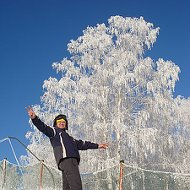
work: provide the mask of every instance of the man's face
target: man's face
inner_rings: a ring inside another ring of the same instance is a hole
[[[66,121],[63,119],[58,119],[60,120],[56,120],[56,125],[57,127],[62,129],[66,128]]]

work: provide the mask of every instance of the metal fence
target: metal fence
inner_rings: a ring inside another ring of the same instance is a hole
[[[117,165],[113,166],[104,170],[86,174],[81,174],[82,181],[83,185],[83,190],[190,190],[190,174],[173,173],[165,171],[161,171],[147,170],[140,168],[127,165],[123,162],[121,162]],[[61,172],[55,168],[48,166],[42,162],[32,166],[19,166],[11,163],[5,159],[0,162],[0,189],[5,190],[62,190],[62,181]]]

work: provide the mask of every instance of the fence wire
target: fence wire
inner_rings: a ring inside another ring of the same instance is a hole
[[[105,170],[94,172],[95,173],[81,174],[83,186],[83,190],[190,190],[190,174],[184,174],[161,171],[147,170],[126,165],[120,162],[118,165],[112,167]],[[32,166],[18,166],[9,162],[6,160],[2,160],[0,163],[0,189],[5,190],[44,190],[62,190],[62,181],[61,172],[55,168],[46,165],[42,162]]]

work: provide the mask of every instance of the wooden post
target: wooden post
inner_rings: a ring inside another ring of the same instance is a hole
[[[124,160],[121,160],[120,163],[120,171],[119,184],[119,190],[122,190],[123,184],[123,166]]]
[[[40,188],[38,189],[42,190],[43,186],[43,173],[44,163],[43,165],[44,160],[42,160],[41,163],[40,176]]]
[[[167,175],[165,176],[164,177],[164,182],[165,186],[164,184],[164,190],[168,190],[170,188],[168,187],[169,179]]]
[[[7,163],[7,159],[6,157],[3,161],[3,175],[2,188],[3,190],[6,180],[6,171]]]

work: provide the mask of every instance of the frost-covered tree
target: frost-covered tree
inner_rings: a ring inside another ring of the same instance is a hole
[[[94,142],[109,142],[109,147],[106,152],[90,150],[81,153],[82,160],[80,168],[82,172],[93,171],[99,170],[115,164],[123,159],[129,164],[133,164],[142,167],[162,169],[165,168],[174,170],[186,170],[182,163],[187,164],[187,160],[184,160],[184,156],[188,154],[189,142],[187,140],[189,137],[189,107],[190,101],[180,97],[174,98],[173,93],[180,69],[177,65],[170,61],[165,61],[161,58],[156,61],[146,56],[145,52],[153,47],[160,29],[156,28],[152,24],[145,21],[142,17],[138,18],[124,18],[120,16],[112,16],[108,21],[108,27],[104,24],[99,24],[94,27],[88,27],[83,31],[83,35],[76,40],[72,40],[68,45],[68,50],[71,54],[71,58],[64,58],[59,62],[53,63],[53,67],[58,73],[57,78],[50,78],[44,82],[43,87],[45,91],[41,99],[41,105],[34,106],[35,111],[43,121],[51,126],[54,117],[62,112],[68,116],[69,124],[69,133],[75,137]],[[54,163],[54,159],[48,139],[34,128],[26,134],[31,143],[28,148],[45,161],[52,164]],[[34,162],[32,155],[21,157],[30,163]]]

